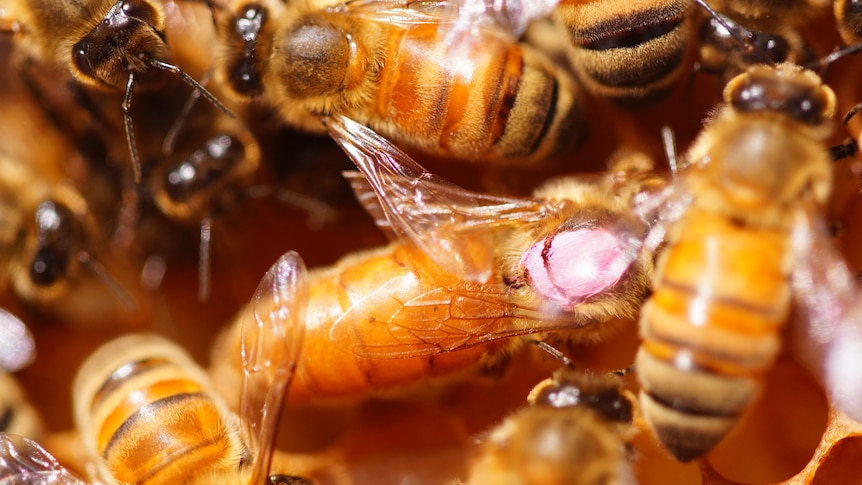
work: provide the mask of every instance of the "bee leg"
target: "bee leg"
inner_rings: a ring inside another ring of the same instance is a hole
[[[211,271],[211,261],[212,215],[208,215],[201,220],[200,233],[199,260],[198,264],[199,268],[198,281],[199,288],[198,291],[198,300],[202,302],[208,300],[210,293]]]
[[[134,134],[134,130],[131,115],[131,99],[135,84],[134,73],[130,71],[127,83],[124,98],[122,103],[123,115],[126,137],[131,159],[133,171],[133,177],[135,185],[140,185],[142,180],[142,172]]]
[[[540,349],[546,352],[556,359],[560,361],[567,367],[571,369],[576,369],[576,367],[571,359],[566,356],[563,352],[544,341],[533,339],[529,339],[528,342],[536,346]]]

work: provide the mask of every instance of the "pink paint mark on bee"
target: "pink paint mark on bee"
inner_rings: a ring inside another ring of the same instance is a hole
[[[599,229],[581,229],[555,234],[548,245],[546,238],[534,244],[522,256],[520,266],[525,269],[533,289],[542,296],[564,305],[570,305],[601,293],[616,284],[624,274],[629,262],[626,253],[620,246],[618,239],[613,233]]]

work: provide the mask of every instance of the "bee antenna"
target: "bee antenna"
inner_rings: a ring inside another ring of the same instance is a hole
[[[127,309],[132,313],[137,310],[137,305],[134,300],[122,287],[104,266],[99,261],[95,259],[86,251],[81,251],[78,255],[79,261],[87,266],[89,270],[101,280]]]
[[[163,154],[167,156],[172,154],[174,150],[176,140],[183,128],[190,114],[201,94],[200,90],[194,89],[186,101],[176,119],[168,131],[163,141],[162,148]],[[212,67],[203,76],[199,84],[203,87],[207,85],[213,73]]]
[[[754,54],[759,60],[765,64],[773,65],[775,63],[766,56],[763,52],[759,51],[751,44],[750,39],[740,34],[740,30],[751,31],[743,26],[731,21],[726,17],[716,11],[704,0],[694,0],[694,2],[702,8],[717,22],[728,32],[728,34],[742,46],[746,54]]]
[[[178,76],[187,84],[197,91],[220,111],[231,118],[236,118],[236,115],[222,103],[202,85],[177,66],[157,59],[149,59],[150,66],[170,72]]]
[[[848,55],[856,54],[862,50],[862,42],[842,49],[836,50],[820,59],[810,62],[802,67],[813,71],[818,71],[830,65],[837,60]]]
[[[576,367],[573,361],[564,354],[558,349],[552,346],[546,342],[540,340],[530,339],[529,342],[548,353],[553,357],[559,360],[567,367],[576,371]]]
[[[857,103],[846,113],[842,119],[842,124],[847,125],[850,119],[858,113],[862,108],[862,103]]]

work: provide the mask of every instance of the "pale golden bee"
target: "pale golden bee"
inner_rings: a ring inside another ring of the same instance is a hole
[[[666,247],[660,252],[653,280],[653,294],[642,309],[640,323],[643,342],[636,361],[641,388],[641,411],[667,449],[678,459],[685,462],[708,452],[724,437],[761,390],[764,373],[772,366],[783,342],[781,337],[793,301],[803,320],[815,334],[829,335],[835,327],[846,326],[841,315],[856,297],[854,291],[848,293],[852,279],[842,259],[835,253],[823,220],[824,205],[831,189],[832,165],[826,140],[831,130],[829,123],[835,109],[835,95],[815,73],[792,64],[755,66],[730,81],[724,92],[725,105],[719,109],[685,156],[686,167],[677,177],[662,208],[648,215],[662,220],[654,226],[654,232],[665,234]]]
[[[623,389],[620,376],[586,374],[569,369],[562,369],[535,387],[528,398],[529,406],[511,415],[489,433],[480,445],[476,456],[471,465],[465,485],[496,484],[521,485],[545,485],[632,484],[636,483],[629,461],[631,455],[628,444],[635,432],[634,423],[635,396]]]

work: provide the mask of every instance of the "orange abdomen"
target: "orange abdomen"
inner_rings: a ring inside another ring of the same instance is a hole
[[[380,73],[378,93],[372,111],[377,119],[371,119],[372,126],[386,136],[408,142],[423,149],[463,159],[534,160],[548,156],[576,138],[582,121],[574,82],[564,71],[554,68],[545,57],[527,46],[516,43],[502,33],[488,30],[483,32],[479,41],[467,39],[466,44],[448,47],[436,24],[424,24],[405,29],[391,29],[388,38],[386,64]]]
[[[420,382],[431,377],[446,375],[473,368],[481,361],[483,356],[504,343],[489,343],[449,352],[441,350],[451,344],[445,322],[456,294],[445,289],[450,285],[458,287],[460,281],[435,266],[421,251],[395,244],[381,250],[363,253],[347,258],[333,268],[312,274],[305,340],[302,350],[302,358],[289,393],[288,402],[303,401],[310,397],[323,398],[361,395]],[[405,312],[403,308],[418,299],[424,300],[415,308],[418,312]],[[438,304],[428,304],[426,296],[439,294]]]
[[[780,332],[789,312],[790,290],[786,232],[747,227],[711,213],[692,210],[674,229],[670,244],[660,258],[654,285],[654,293],[642,310],[641,327],[643,343],[636,360],[642,385],[641,401],[644,412],[668,448],[682,460],[692,459],[709,450],[723,437],[759,390],[762,373],[773,363],[780,347]]]
[[[153,337],[133,335],[113,342],[94,353],[77,378],[75,406],[77,425],[85,441],[98,458],[102,478],[107,480],[106,474],[118,483],[132,483],[149,485],[182,483],[192,477],[238,469],[242,452],[237,432],[222,418],[227,409],[206,390],[203,371],[188,371],[185,364],[194,365],[187,357],[181,357],[185,362],[177,362],[170,353],[182,351],[166,341]],[[149,345],[156,349],[155,353],[145,355]],[[170,346],[166,354],[157,347]]]

